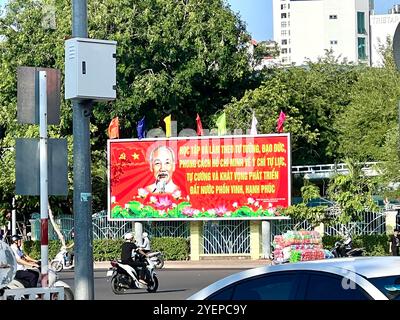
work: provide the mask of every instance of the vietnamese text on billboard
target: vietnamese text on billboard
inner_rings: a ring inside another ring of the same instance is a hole
[[[108,156],[109,160],[109,218],[114,219],[137,220],[166,219],[188,219],[193,220],[246,218],[258,219],[278,215],[276,208],[290,206],[290,138],[288,134],[271,135],[219,137],[209,137],[127,140],[109,140]]]

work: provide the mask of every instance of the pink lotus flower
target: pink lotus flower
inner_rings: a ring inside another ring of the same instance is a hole
[[[167,197],[160,197],[156,203],[155,202],[155,207],[158,209],[167,209],[171,207],[172,205],[172,201]]]
[[[188,206],[187,206],[183,208],[182,213],[183,214],[189,216],[187,217],[191,217],[195,214],[195,210],[192,207]]]
[[[228,212],[228,209],[224,206],[226,205],[222,205],[218,207],[215,210],[215,214],[220,217],[224,215],[224,214]]]

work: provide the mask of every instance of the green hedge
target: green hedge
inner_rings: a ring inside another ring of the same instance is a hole
[[[41,245],[40,241],[24,241],[24,251],[30,256],[35,259],[40,259],[41,251]],[[57,240],[51,240],[50,242],[49,240],[48,251],[49,259],[52,260],[56,255],[59,251],[61,247],[61,243]],[[67,244],[68,244],[72,242],[68,242]]]
[[[366,251],[366,255],[371,256],[380,256],[389,255],[389,237],[385,234],[381,234],[377,235],[359,235],[353,236],[353,247],[363,247]],[[339,236],[330,236],[326,235],[322,237],[323,247],[329,249],[333,248],[335,242],[343,239]]]
[[[165,260],[189,260],[190,248],[189,241],[183,238],[169,237],[163,237],[161,238],[153,238],[151,241],[151,246],[153,251],[161,251],[164,255]]]
[[[166,260],[188,260],[190,251],[189,243],[185,238],[164,237],[160,238],[151,238],[151,247],[153,251],[160,251],[163,253]],[[120,258],[121,252],[122,239],[102,239],[93,241],[93,257],[94,261],[109,261],[116,258]],[[40,241],[24,241],[24,251],[33,258],[38,259],[40,258]],[[53,259],[58,252],[61,246],[60,241],[49,241],[49,260]]]

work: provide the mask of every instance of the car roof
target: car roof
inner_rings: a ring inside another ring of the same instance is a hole
[[[269,265],[246,270],[229,276],[217,281],[189,297],[188,299],[203,299],[218,290],[233,283],[242,279],[275,272],[302,270],[332,272],[342,274],[348,272],[354,272],[366,278],[375,278],[389,276],[400,275],[400,257],[390,256],[385,256],[381,257],[352,257],[308,261],[275,265]]]

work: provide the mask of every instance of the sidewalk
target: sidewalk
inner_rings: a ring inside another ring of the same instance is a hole
[[[206,260],[192,261],[165,261],[163,269],[201,269],[205,268],[210,269],[247,269],[259,267],[271,264],[271,261],[267,259],[254,260],[246,259],[222,259],[214,260],[204,259]],[[94,269],[107,269],[111,266],[109,261],[103,261],[99,262],[94,262]]]

